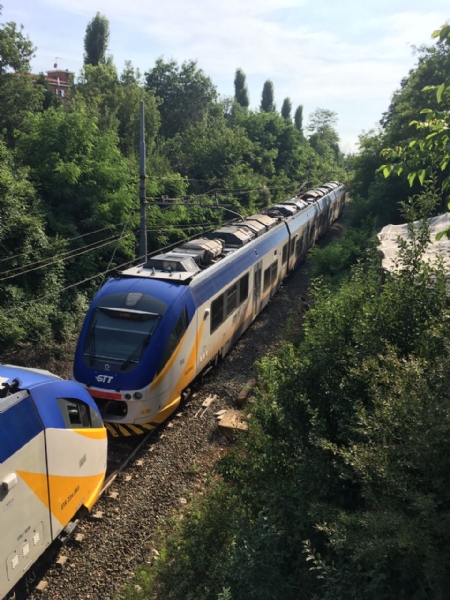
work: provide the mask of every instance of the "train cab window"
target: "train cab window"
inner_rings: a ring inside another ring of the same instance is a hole
[[[89,407],[89,405],[78,399],[66,398],[58,398],[57,401],[63,417],[65,425],[69,429],[94,428],[98,428],[102,427],[102,421],[97,412]]]
[[[228,288],[226,292],[226,316],[228,317],[237,307],[237,290],[238,288],[237,283]]]
[[[287,243],[283,246],[282,255],[282,264],[285,264],[287,261],[288,248],[288,244]]]
[[[269,289],[271,280],[271,267],[268,267],[264,272],[264,292],[265,292]]]
[[[211,303],[211,327],[210,329],[211,333],[217,329],[221,324],[224,320],[224,294],[222,294]]]
[[[239,304],[241,304],[248,298],[249,282],[249,275],[248,273],[242,277],[239,281]]]
[[[157,369],[157,373],[160,373],[172,355],[182,338],[187,329],[188,325],[188,321],[187,310],[185,306],[170,336],[169,340],[164,351]]]

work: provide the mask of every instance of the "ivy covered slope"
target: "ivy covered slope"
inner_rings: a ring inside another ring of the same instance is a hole
[[[312,291],[312,307],[305,317],[302,335],[297,344],[285,344],[277,356],[265,358],[259,366],[260,390],[250,409],[249,429],[232,452],[218,463],[214,480],[204,497],[167,538],[155,567],[142,570],[142,591],[133,597],[172,600],[352,600],[441,600],[448,599],[450,563],[450,496],[448,487],[450,423],[450,348],[448,338],[449,306],[445,274],[439,264],[424,264],[420,258],[431,238],[427,218],[446,208],[448,169],[445,159],[448,143],[448,72],[450,27],[436,32],[437,44],[420,52],[418,66],[403,81],[382,121],[380,132],[363,136],[360,153],[353,158],[352,204],[348,212],[353,247],[359,249],[360,261],[348,270],[348,232],[333,252],[347,256],[339,267],[340,281],[330,277],[331,286],[316,279]],[[366,239],[391,217],[411,223],[408,242],[402,241],[397,272],[382,274],[377,253],[361,249],[356,236]],[[398,168],[406,152],[416,160]],[[317,266],[318,249],[311,260]]]
[[[287,97],[279,114],[273,101],[273,86],[268,79],[264,87],[260,110],[250,110],[245,74],[237,68],[235,79],[235,98],[220,99],[213,81],[190,59],[180,64],[160,57],[143,75],[128,61],[120,73],[108,52],[109,22],[100,12],[86,25],[84,66],[74,81],[64,104],[50,89],[44,77],[31,75],[30,60],[37,50],[16,23],[0,23],[0,338],[5,353],[23,343],[55,344],[75,337],[90,300],[103,279],[134,260],[137,252],[139,168],[139,103],[145,102],[147,161],[148,228],[149,252],[186,238],[237,215],[254,212],[307,186],[332,179],[345,180],[344,161],[335,131],[336,115],[319,108],[311,117],[309,135],[304,135],[302,106],[297,107],[293,122],[290,101]],[[161,203],[162,196],[176,204],[171,209]],[[228,204],[233,212],[218,208],[215,204]]]

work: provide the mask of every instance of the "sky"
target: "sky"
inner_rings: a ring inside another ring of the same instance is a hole
[[[13,21],[24,26],[24,31],[37,48],[31,69],[36,73],[51,70],[55,64],[78,75],[83,65],[84,37],[87,24],[99,10],[110,22],[109,50],[119,71],[128,59],[143,73],[151,69],[158,57],[173,58],[179,62],[196,58],[200,68],[210,77],[222,97],[233,96],[235,70],[241,67],[247,76],[251,107],[258,110],[264,81],[271,79],[274,85],[276,103],[280,110],[285,97],[291,98],[293,110],[302,103],[305,125],[309,114],[319,107],[335,111],[338,116],[337,130],[341,140],[341,148],[345,153],[357,151],[358,135],[377,127],[382,114],[387,110],[393,93],[418,60],[413,47],[433,44],[430,34],[450,19],[450,6],[447,0],[236,0],[0,0],[3,5],[0,23]]]

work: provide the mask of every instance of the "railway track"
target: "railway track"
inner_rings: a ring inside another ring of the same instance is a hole
[[[103,493],[95,509],[104,514],[101,519],[87,518],[80,523],[79,530],[84,537],[82,544],[72,541],[62,549],[67,562],[62,566],[54,562],[37,580],[44,578],[48,585],[42,594],[34,587],[26,597],[30,600],[62,598],[66,600],[114,600],[123,584],[132,580],[135,568],[139,563],[153,560],[159,544],[159,528],[170,515],[182,513],[189,505],[191,498],[203,493],[206,476],[212,464],[229,449],[228,444],[219,434],[214,414],[217,410],[236,407],[235,401],[244,384],[255,375],[254,363],[279,347],[281,340],[289,336],[292,323],[298,319],[300,298],[306,296],[308,281],[306,269],[303,265],[288,281],[227,356],[198,386],[189,399],[170,420],[144,438],[116,440],[111,444],[111,458]],[[204,400],[211,395],[217,395],[217,400],[205,414],[199,411]],[[335,225],[327,240],[340,233],[340,225]]]

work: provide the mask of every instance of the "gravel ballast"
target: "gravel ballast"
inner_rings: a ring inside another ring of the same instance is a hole
[[[302,266],[287,279],[274,298],[219,365],[194,386],[194,392],[171,419],[159,428],[113,484],[109,491],[118,492],[117,499],[102,497],[92,511],[102,511],[102,519],[85,518],[76,532],[84,535],[83,542],[72,541],[62,549],[60,554],[68,557],[63,566],[51,565],[42,577],[48,584],[44,592],[32,591],[29,598],[97,599],[112,600],[137,566],[149,558],[155,548],[154,539],[162,520],[174,512],[188,509],[190,498],[201,491],[208,472],[214,461],[229,450],[229,441],[219,433],[214,413],[224,409],[236,408],[236,400],[245,383],[255,377],[254,363],[278,348],[282,340],[290,337],[290,328],[301,319],[308,282],[306,266]],[[324,239],[324,243],[340,234],[342,226],[336,223]],[[218,396],[204,413],[199,411],[205,398],[214,395]]]

